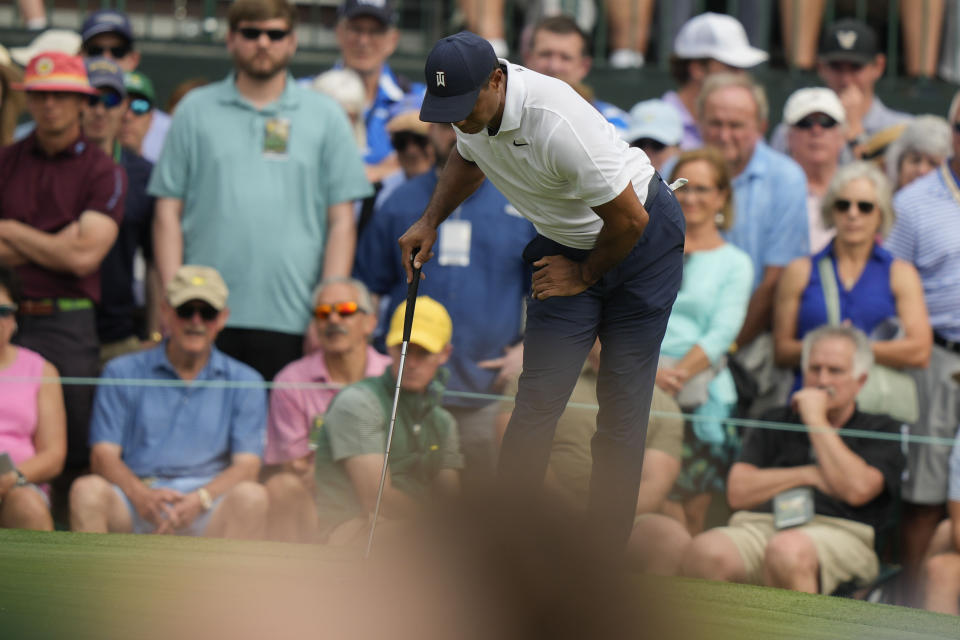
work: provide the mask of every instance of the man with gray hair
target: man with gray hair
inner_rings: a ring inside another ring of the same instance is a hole
[[[315,528],[300,517],[287,517],[291,514],[309,514],[314,488],[313,452],[310,447],[311,430],[321,425],[328,406],[341,387],[383,373],[391,359],[377,352],[368,344],[377,324],[377,314],[368,289],[361,281],[342,276],[323,281],[315,291],[313,317],[309,333],[315,336],[317,349],[286,366],[277,375],[271,397],[264,461],[272,477],[266,482],[272,505],[267,532],[272,539],[308,542],[304,533]]]
[[[763,415],[771,424],[746,431],[739,461],[732,466],[728,479],[727,498],[735,512],[727,527],[714,529],[695,537],[685,555],[684,574],[694,577],[765,585],[812,593],[832,593],[840,584],[867,584],[876,577],[879,563],[875,548],[878,533],[890,520],[900,485],[903,460],[899,442],[886,437],[899,432],[899,424],[887,416],[859,412],[855,398],[865,383],[873,358],[869,341],[858,328],[824,326],[806,335],[803,347],[804,386],[792,396],[790,406]],[[855,430],[865,435],[850,438],[836,431]],[[782,427],[800,424],[807,428],[796,430]]]
[[[952,130],[952,157],[937,168],[899,190],[893,200],[896,220],[884,245],[894,256],[914,264],[919,272],[928,309],[934,344],[928,368],[914,371],[918,390],[920,414],[913,433],[949,441],[954,438],[960,418],[960,392],[950,375],[960,368],[960,265],[960,227],[956,224],[960,209],[960,91],[955,95],[948,112],[948,121]],[[909,472],[904,488],[905,507],[903,528],[904,560],[909,578],[914,578],[930,538],[943,517],[948,487],[948,463],[951,446],[940,444],[911,444],[907,461]]]
[[[770,148],[762,139],[767,126],[769,108],[764,90],[746,75],[721,73],[707,78],[696,104],[704,143],[717,149],[727,162],[733,181],[735,211],[734,226],[725,234],[727,240],[750,255],[754,266],[754,285],[745,320],[733,346],[740,363],[753,373],[761,385],[759,398],[751,412],[756,415],[766,408],[780,405],[784,398],[778,383],[786,378],[774,369],[772,340],[769,333],[775,289],[784,267],[792,260],[809,254],[809,237],[806,201],[807,187],[804,171],[792,159]],[[665,167],[663,172],[666,176],[672,167]]]

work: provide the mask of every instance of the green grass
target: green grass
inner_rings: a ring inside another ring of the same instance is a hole
[[[149,536],[42,533],[0,530],[0,638],[180,639],[185,638],[360,638],[361,634],[333,632],[338,620],[357,620],[352,604],[364,611],[365,603],[348,602],[349,587],[358,585],[356,556],[319,547]],[[903,608],[747,586],[719,584],[693,580],[637,578],[637,589],[654,588],[660,609],[678,621],[669,637],[722,639],[839,638],[907,640],[925,638],[960,638],[960,619]],[[423,635],[396,633],[389,640]]]

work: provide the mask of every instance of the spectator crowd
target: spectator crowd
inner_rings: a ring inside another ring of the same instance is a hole
[[[364,541],[378,491],[399,366],[407,281],[396,239],[421,215],[458,140],[453,126],[419,121],[424,85],[392,70],[388,62],[398,43],[397,14],[389,0],[344,0],[334,31],[341,58],[331,71],[295,80],[287,68],[297,49],[297,9],[285,0],[236,0],[229,8],[226,46],[235,67],[223,80],[186,85],[179,101],[162,112],[152,80],[137,69],[141,58],[129,16],[108,8],[88,15],[79,33],[45,31],[27,48],[0,51],[0,424],[0,527],[211,536],[346,545]],[[678,26],[670,66],[675,88],[659,98],[643,94],[629,112],[603,100],[586,84],[593,46],[574,15],[546,14],[528,31],[518,63],[569,84],[673,185],[686,221],[683,281],[663,338],[629,558],[641,570],[831,594],[868,588],[893,564],[902,565],[897,601],[960,616],[960,226],[960,92],[942,115],[892,111],[874,91],[886,63],[872,27],[851,18],[824,25],[820,43],[799,32],[822,86],[794,91],[773,124],[765,90],[749,73],[768,58],[733,16],[703,12]],[[498,450],[523,364],[524,311],[533,272],[522,253],[537,231],[487,180],[444,223],[414,311],[383,495],[383,536],[446,495],[481,494],[494,480]],[[544,490],[576,513],[586,501],[594,418],[598,364],[605,347],[597,341],[558,425]],[[499,3],[464,3],[468,24],[505,53],[504,30],[483,12]],[[642,66],[646,35],[614,31],[614,66]],[[637,8],[610,1],[610,17]],[[740,428],[740,418],[762,419],[767,425]]]

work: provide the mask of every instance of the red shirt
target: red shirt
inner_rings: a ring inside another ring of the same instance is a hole
[[[55,233],[78,219],[84,211],[94,211],[107,215],[119,225],[122,218],[126,187],[126,174],[102,150],[81,136],[66,149],[53,156],[47,155],[36,142],[36,133],[0,150],[0,218],[15,219],[46,233]],[[34,264],[27,264],[16,268],[22,282],[24,299],[37,299],[62,297],[100,299],[100,270],[82,278],[63,272],[56,272]]]

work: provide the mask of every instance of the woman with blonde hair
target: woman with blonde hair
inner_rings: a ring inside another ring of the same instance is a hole
[[[12,84],[22,81],[22,75],[18,68],[14,65],[6,48],[0,45],[0,146],[6,146],[12,142],[18,118],[25,105],[25,96],[23,92],[12,90]]]
[[[878,168],[868,162],[856,162],[840,168],[829,185],[822,207],[823,223],[829,228],[836,227],[836,236],[826,248],[811,257],[797,258],[786,267],[779,282],[774,315],[775,358],[780,367],[799,367],[803,336],[824,324],[850,324],[872,337],[872,348],[876,364],[896,369],[927,367],[932,347],[932,332],[926,309],[921,281],[915,267],[906,261],[895,258],[877,241],[891,229],[894,218],[889,184]]]
[[[686,430],[683,457],[683,468],[673,491],[667,513],[684,522],[691,535],[702,531],[711,492],[723,490],[727,470],[735,458],[738,440],[725,421],[738,401],[733,379],[726,367],[726,355],[742,326],[753,285],[753,263],[746,253],[725,241],[721,233],[733,225],[733,207],[731,178],[726,163],[716,150],[706,148],[680,153],[670,178],[671,182],[681,176],[689,181],[675,193],[686,220],[684,273],[683,281],[669,319],[661,350],[661,358],[656,380],[656,385],[673,396],[684,411],[694,413],[691,428]]]

